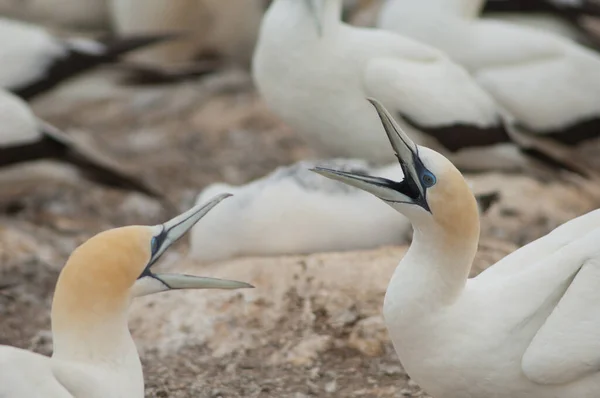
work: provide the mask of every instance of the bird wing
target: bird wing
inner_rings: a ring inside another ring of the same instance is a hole
[[[0,87],[11,90],[21,97],[29,99],[41,93],[49,90],[65,80],[99,65],[104,63],[116,61],[118,57],[131,51],[163,41],[175,38],[174,34],[157,34],[135,35],[123,37],[114,37],[97,40],[77,39],[60,40],[50,34],[45,30],[37,26],[0,17],[0,58],[2,62],[0,69]]]
[[[537,133],[552,134],[567,129],[571,130],[574,125],[595,120],[599,121],[586,128],[597,135],[600,127],[600,55],[567,40],[541,31],[498,21],[482,21],[473,24],[470,37],[464,45],[472,49],[470,53],[477,56],[470,68],[476,81],[492,96],[494,100],[528,129]],[[572,130],[565,138],[576,133]],[[585,135],[582,131],[578,135]]]
[[[584,245],[573,245],[572,260],[579,265],[578,270],[564,293],[527,348],[522,359],[522,369],[527,378],[539,384],[553,385],[571,383],[591,374],[597,374],[600,370],[600,340],[597,335],[600,324],[600,312],[596,309],[600,303],[600,250],[597,243],[600,238],[600,229],[596,229],[581,240]],[[566,268],[572,265],[563,264]]]
[[[600,226],[600,210],[596,210],[569,221],[558,227],[548,234],[528,244],[505,257],[473,279],[484,283],[498,280],[502,278],[509,278],[516,273],[530,265],[534,264],[539,261],[541,256],[545,256],[550,257],[559,250],[573,242],[580,239]]]
[[[49,358],[37,354],[13,347],[5,346],[0,346],[0,397],[5,398],[19,398],[23,397],[32,398],[75,398],[55,378],[51,367]]]
[[[76,38],[61,41],[55,40],[65,52],[60,56],[45,60],[39,74],[19,85],[11,81],[9,88],[22,98],[30,99],[55,87],[64,81],[75,76],[88,71],[102,64],[116,62],[120,56],[140,48],[174,38],[174,34],[143,34],[125,37],[118,37],[95,40]]]
[[[464,69],[443,57],[426,61],[397,57],[373,58],[368,62],[364,78],[364,84],[367,94],[381,101],[390,109],[392,109],[406,121],[426,133],[433,136],[451,151],[470,146],[481,146],[510,141],[501,123],[499,109],[491,98],[478,86]]]
[[[594,0],[582,0],[578,1],[566,0],[535,0],[531,1],[511,0],[487,0],[484,5],[483,12],[517,12],[528,13],[551,12],[555,12],[560,15],[564,14],[565,17],[569,18],[587,15],[592,16],[600,16],[600,3]]]
[[[162,194],[158,191],[140,179],[131,175],[125,171],[115,162],[91,147],[78,142],[74,140],[66,134],[45,122],[40,121],[41,128],[44,136],[44,140],[40,144],[51,151],[50,157],[67,162],[75,166],[82,171],[91,179],[99,183],[109,186],[134,190],[156,198],[161,198]]]

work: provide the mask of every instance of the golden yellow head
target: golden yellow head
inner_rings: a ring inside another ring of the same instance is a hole
[[[378,197],[403,214],[409,219],[417,230],[427,230],[440,236],[451,245],[462,241],[471,243],[479,237],[479,215],[476,200],[464,178],[454,165],[442,155],[430,149],[416,146],[401,129],[384,107],[375,100],[370,100],[377,111],[393,148],[400,162],[405,178],[399,182],[381,178],[361,175],[320,168],[314,170],[327,177],[341,181],[371,193]]]
[[[61,302],[67,309],[73,306],[90,308],[107,307],[113,309],[126,303],[130,295],[130,290],[143,272],[151,257],[151,250],[152,228],[143,226],[130,226],[102,232],[91,238],[73,252],[60,275],[56,287],[55,302]],[[70,299],[62,299],[65,294]]]
[[[152,267],[166,250],[217,204],[230,194],[225,194],[216,197],[207,204],[201,204],[163,224],[155,226],[129,226],[102,232],[88,240],[73,252],[58,279],[53,304],[52,318],[54,324],[69,324],[74,319],[84,323],[86,319],[107,317],[111,314],[121,314],[128,306],[131,298],[172,289],[204,289],[209,288],[234,289],[252,286],[246,283],[178,274],[159,274],[152,272]]]

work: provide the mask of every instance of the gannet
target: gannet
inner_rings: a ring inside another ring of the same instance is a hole
[[[378,26],[413,38],[434,46],[445,52],[455,61],[466,67],[481,86],[528,131],[549,137],[566,144],[575,144],[587,139],[597,137],[600,131],[600,55],[595,52],[567,39],[542,31],[500,21],[477,19],[484,0],[390,0],[383,5]]]
[[[7,89],[26,99],[47,91],[69,78],[86,71],[100,64],[115,61],[122,55],[133,50],[171,38],[173,34],[132,35],[103,40],[95,40],[79,38],[73,38],[61,39],[54,36],[41,27],[0,17],[0,58],[2,62],[0,66],[0,87]]]
[[[90,179],[105,185],[125,189],[132,189],[154,197],[161,196],[155,189],[137,178],[120,169],[117,164],[95,150],[80,145],[66,134],[49,124],[37,118],[23,100],[8,92],[0,89],[0,168],[30,161],[46,159],[55,160],[73,165]]]
[[[434,137],[448,150],[455,151],[471,147],[491,146],[512,142],[504,124],[509,118],[463,68],[455,64],[436,49],[390,32],[348,26],[340,21],[342,0],[274,0],[269,8],[263,20],[253,61],[253,76],[259,90],[269,107],[298,133],[314,146],[335,157],[357,157],[381,164],[393,161],[392,156],[385,150],[387,146],[375,112],[364,99],[367,94],[378,98],[401,118],[400,123],[411,132],[418,143],[431,142],[421,132]],[[512,167],[519,166],[513,150],[503,147],[509,159],[495,164]],[[484,162],[491,162],[488,155]]]
[[[600,326],[600,317],[595,307],[599,296],[596,276],[600,262],[600,211],[595,211],[564,224],[546,236],[512,253],[476,277],[467,279],[477,249],[480,228],[475,199],[462,175],[445,157],[430,149],[414,144],[379,102],[372,100],[380,116],[389,140],[406,177],[400,182],[387,179],[327,169],[316,169],[320,174],[371,193],[411,220],[414,230],[412,244],[391,278],[384,301],[384,318],[395,349],[408,375],[433,397],[458,398],[474,397],[513,398],[596,398],[600,389],[600,374],[598,366],[600,353],[597,331]]]
[[[51,312],[54,352],[51,358],[10,346],[0,346],[0,396],[8,398],[144,398],[144,382],[141,363],[127,324],[129,306],[133,298],[174,289],[227,289],[250,288],[248,283],[178,274],[161,274],[153,272],[153,267],[164,252],[211,209],[229,195],[221,195],[206,204],[196,206],[164,224],[152,227],[144,226],[130,226],[109,230],[96,235],[76,249],[69,258],[57,281]]]

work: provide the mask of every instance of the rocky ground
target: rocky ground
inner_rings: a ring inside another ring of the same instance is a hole
[[[139,347],[145,370],[147,397],[415,397],[426,396],[405,374],[388,340],[380,311],[388,279],[406,249],[406,241],[398,246],[357,253],[335,253],[275,258],[245,258],[205,266],[185,258],[186,242],[165,258],[163,266],[205,275],[226,277],[252,282],[257,289],[233,292],[205,291],[163,293],[136,301],[132,309],[131,327]],[[311,150],[270,113],[256,93],[247,74],[237,71],[223,72],[198,81],[162,86],[133,88],[119,85],[118,72],[105,70],[71,83],[33,104],[37,114],[117,159],[123,166],[163,191],[176,209],[185,209],[205,185],[217,181],[239,184],[264,175],[277,166],[322,155]],[[67,168],[45,163],[0,173],[0,342],[51,354],[49,311],[54,284],[62,265],[73,248],[95,233],[108,228],[132,223],[155,224],[173,215],[167,206],[140,195],[103,188],[82,179]],[[501,198],[482,219],[482,237],[473,275],[525,243],[543,235],[561,223],[599,206],[600,198],[594,184],[557,176],[540,180],[529,176],[489,173],[472,176],[475,191],[499,190]],[[598,146],[582,148],[581,155],[597,161]]]

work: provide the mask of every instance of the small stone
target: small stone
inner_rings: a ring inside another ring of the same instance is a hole
[[[381,365],[380,368],[381,372],[386,375],[391,376],[399,375],[403,373],[402,369],[400,366],[394,365]]]
[[[330,336],[320,335],[315,335],[307,338],[291,349],[286,355],[286,361],[296,366],[307,366],[312,364],[319,354],[327,350],[331,345],[332,338]]]
[[[333,393],[337,391],[337,381],[335,380],[333,380],[325,384],[325,391],[328,393]]]
[[[348,346],[359,351],[363,354],[370,357],[382,356],[384,352],[384,343],[389,339],[386,328],[382,317],[378,315],[361,320],[357,323],[348,340]]]

